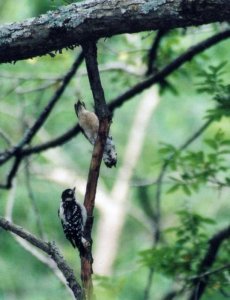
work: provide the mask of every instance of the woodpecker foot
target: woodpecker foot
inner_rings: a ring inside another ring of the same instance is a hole
[[[89,248],[90,246],[90,242],[83,237],[82,236],[81,240],[84,247],[85,248]]]

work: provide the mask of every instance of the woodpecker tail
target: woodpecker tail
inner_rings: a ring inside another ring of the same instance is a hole
[[[77,247],[80,255],[80,257],[85,256],[86,256],[87,250],[81,242],[80,245],[79,243]]]
[[[79,251],[80,256],[86,256],[87,253],[90,246],[90,242],[85,238],[83,236],[80,238],[80,242],[79,239],[76,244],[77,247]]]
[[[108,136],[106,142],[103,155],[103,160],[106,166],[110,168],[114,166],[116,167],[117,159],[117,154],[115,149],[115,145],[111,136]]]

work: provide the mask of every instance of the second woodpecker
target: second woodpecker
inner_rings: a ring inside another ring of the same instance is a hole
[[[89,141],[90,143],[94,145],[95,144],[98,133],[99,127],[99,121],[97,115],[93,112],[86,110],[85,104],[79,100],[75,105],[75,111],[77,116],[79,120],[79,124],[85,136]],[[110,168],[114,166],[116,166],[117,160],[117,155],[112,137],[108,135],[106,142],[103,155],[103,160],[106,166]]]

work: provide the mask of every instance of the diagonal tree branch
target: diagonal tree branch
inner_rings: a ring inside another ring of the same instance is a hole
[[[201,277],[198,275],[206,272],[211,268],[215,261],[220,247],[225,240],[230,239],[230,226],[227,226],[226,228],[220,231],[212,237],[209,241],[209,246],[205,255],[199,266],[198,273],[197,277],[194,279],[192,284],[194,288],[193,289],[189,297],[187,298],[190,300],[197,300],[201,299],[202,295],[203,295],[208,284],[209,276],[211,273],[206,273],[206,276]]]
[[[33,147],[27,148],[22,150],[21,154],[24,156],[28,156],[32,154],[36,154],[47,150],[51,148],[57,147],[63,144],[64,144],[76,136],[80,131],[80,127],[77,123],[76,125],[67,131],[65,133],[54,139],[45,143]]]
[[[73,292],[76,300],[82,300],[82,290],[74,275],[73,271],[68,265],[60,253],[58,249],[54,243],[45,242],[39,239],[30,233],[26,231],[20,227],[10,222],[4,218],[0,216],[0,225],[4,230],[9,231],[19,236],[27,241],[31,244],[40,249],[44,252],[51,256],[66,279],[70,288]]]
[[[94,100],[95,106],[95,111],[99,119],[99,129],[97,138],[94,147],[90,166],[89,170],[84,203],[87,213],[87,219],[85,233],[87,240],[92,241],[91,234],[93,223],[93,215],[97,185],[103,153],[106,140],[108,135],[110,124],[110,114],[105,101],[104,93],[100,78],[97,61],[97,51],[96,44],[93,40],[92,42],[88,42],[82,45],[83,50],[85,58],[88,75],[89,80]],[[87,300],[88,299],[92,299],[93,295],[93,289],[92,280],[91,276],[93,272],[92,267],[92,251],[91,247],[89,247],[87,255],[81,258],[81,276]]]
[[[18,169],[23,158],[23,156],[31,154],[30,148],[25,148],[31,141],[38,131],[42,126],[48,117],[57,102],[60,98],[68,84],[75,74],[78,68],[79,68],[84,57],[82,51],[77,57],[71,68],[63,78],[60,86],[52,97],[47,105],[41,113],[38,118],[35,122],[32,127],[27,130],[19,143],[15,146],[4,152],[0,154],[0,165],[5,163],[12,158],[15,157],[15,160],[10,170],[6,180],[6,184],[0,184],[0,188],[5,189],[10,189],[12,186],[12,182],[17,173]],[[60,145],[64,138],[64,142],[66,139],[66,134],[58,140]],[[78,125],[73,127],[74,132],[79,130]],[[46,144],[45,147],[42,147],[43,150],[47,149]],[[29,154],[25,152],[28,150]],[[69,134],[67,132],[67,137]],[[48,143],[49,147],[51,145]]]
[[[8,151],[4,153],[0,156],[0,164],[2,164],[9,160],[11,157],[17,154],[19,156],[23,147],[29,144],[35,135],[44,123],[48,117],[52,110],[55,105],[60,98],[68,84],[75,74],[80,65],[83,60],[83,53],[81,52],[77,58],[69,71],[63,78],[63,80],[60,86],[52,97],[47,105],[41,113],[31,128],[28,129],[19,143]]]
[[[124,33],[131,33],[149,30],[162,29],[170,29],[178,27],[185,27],[193,25],[198,25],[217,22],[229,21],[230,15],[230,4],[229,0],[211,0],[207,1],[195,0],[160,0],[156,1],[150,0],[112,0],[108,1],[98,0],[89,0],[79,3],[74,3],[70,5],[61,7],[52,12],[49,12],[36,18],[28,19],[24,21],[0,26],[0,62],[10,62],[42,55],[47,54],[53,51],[58,51],[64,48],[83,43],[94,38],[102,38]]]
[[[121,106],[124,102],[130,99],[140,93],[147,88],[156,83],[157,83],[169,75],[180,67],[185,63],[193,59],[193,57],[207,49],[221,41],[222,41],[230,37],[230,30],[226,30],[215,35],[205,40],[190,48],[185,52],[170,63],[157,73],[137,84],[113,100],[109,104],[109,109],[112,111],[117,108]]]

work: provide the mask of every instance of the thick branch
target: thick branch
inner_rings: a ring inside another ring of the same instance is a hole
[[[66,279],[71,290],[73,291],[75,298],[81,300],[82,298],[82,290],[80,286],[76,280],[72,269],[69,267],[57,248],[54,243],[48,243],[41,240],[37,238],[33,235],[20,227],[10,222],[4,218],[0,216],[0,227],[1,227],[5,230],[9,231],[26,240],[31,244],[40,249],[44,252],[51,256]]]
[[[178,27],[184,27],[221,21],[229,21],[230,17],[230,4],[229,0],[159,0],[112,0],[108,1],[96,0],[89,0],[76,4],[77,3],[62,7],[39,17],[26,20],[22,22],[7,24],[0,27],[0,62],[10,62],[42,55],[68,47],[85,42],[94,38],[109,37],[117,34],[138,32],[147,30],[164,29],[170,29]]]
[[[199,277],[199,274],[206,272],[211,268],[215,261],[220,247],[223,242],[228,239],[230,239],[230,226],[229,226],[219,232],[212,237],[209,242],[209,246],[207,251],[202,261],[201,262],[198,272],[198,277],[193,280],[193,285],[194,287],[188,299],[191,300],[200,300],[207,286],[209,277],[209,276],[208,272],[205,277]]]

